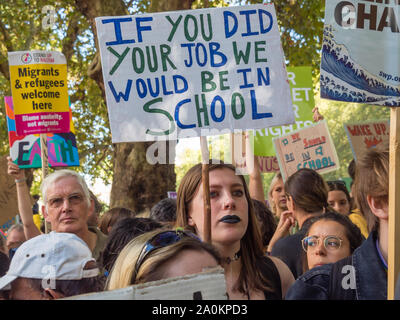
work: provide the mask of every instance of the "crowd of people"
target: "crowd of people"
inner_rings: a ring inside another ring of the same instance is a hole
[[[52,232],[43,233],[34,221],[30,195],[24,172],[8,158],[8,174],[15,178],[21,223],[9,228],[5,241],[0,242],[0,298],[5,299],[56,299],[87,293],[118,289],[141,283],[202,272],[207,268],[219,266],[224,269],[227,298],[234,300],[245,299],[252,300],[311,299],[320,300],[387,299],[388,223],[389,155],[387,145],[370,150],[361,158],[349,165],[349,173],[353,180],[350,193],[343,181],[327,181],[316,171],[302,168],[284,181],[278,172],[266,190],[268,200],[264,199],[264,187],[256,165],[247,183],[243,176],[236,174],[235,166],[221,162],[209,164],[209,194],[211,210],[211,242],[205,242],[207,228],[204,224],[204,191],[202,185],[202,165],[198,164],[189,169],[181,181],[177,193],[177,199],[164,199],[154,205],[148,217],[138,217],[136,213],[126,208],[112,208],[104,212],[102,207],[80,174],[66,169],[56,170],[44,179],[41,186],[41,195],[43,199],[42,213]]]

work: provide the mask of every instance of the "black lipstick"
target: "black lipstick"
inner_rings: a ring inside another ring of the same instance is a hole
[[[237,223],[241,221],[240,217],[236,215],[227,215],[223,217],[218,221],[225,223],[233,224]]]

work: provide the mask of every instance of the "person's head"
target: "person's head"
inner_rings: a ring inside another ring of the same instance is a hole
[[[241,268],[239,278],[235,285],[239,292],[245,293],[247,289],[254,289],[262,291],[269,290],[268,281],[260,270],[254,267],[264,254],[260,229],[247,186],[243,176],[235,174],[235,167],[229,164],[220,163],[216,164],[210,161],[209,168],[209,176],[211,216],[211,242],[219,251],[221,255],[225,255],[226,250],[240,250],[241,254],[240,262]],[[204,240],[204,209],[202,175],[202,164],[197,164],[189,170],[182,179],[177,192],[177,226],[190,229]]]
[[[349,163],[348,167],[348,171],[347,169],[349,175],[352,180],[356,179],[355,178],[356,164],[354,159],[352,159]]]
[[[9,259],[7,255],[7,254],[2,251],[0,251],[0,277],[2,277],[6,273],[9,268]]]
[[[342,214],[347,215],[351,212],[352,206],[352,201],[349,193],[346,186],[345,182],[340,180],[334,181],[328,181],[327,183],[329,188],[328,199],[328,203],[333,209]]]
[[[311,169],[303,168],[291,175],[285,182],[285,191],[287,195],[287,205],[289,210],[293,212],[294,218],[298,221],[306,215],[314,215],[322,213],[328,206],[327,200],[328,196],[328,186],[322,177],[315,171]]]
[[[264,247],[268,246],[269,243],[276,229],[277,225],[277,223],[272,212],[269,210],[266,204],[258,200],[254,199],[252,199],[256,215],[259,222],[262,236],[263,245]]]
[[[169,278],[198,273],[203,271],[206,268],[219,266],[220,261],[220,257],[213,247],[209,244],[203,242],[193,234],[188,231],[178,230],[157,230],[145,233],[135,238],[126,245],[119,255],[107,280],[106,286],[106,290],[111,290],[126,287],[130,285]]]
[[[74,234],[68,233],[51,232],[51,233],[37,236],[23,243],[16,252],[11,262],[9,270],[0,280],[0,290],[9,290],[9,299],[19,300],[38,299],[47,299],[58,298],[97,291],[101,290],[101,281],[99,281],[99,271],[93,258],[91,252],[83,240]]]
[[[378,231],[381,223],[387,223],[388,219],[388,206],[389,184],[389,149],[387,144],[384,144],[377,147],[369,149],[362,157],[357,158],[356,173],[354,185],[354,196],[357,207],[363,214],[367,221],[369,231]]]
[[[89,227],[90,226],[97,227],[99,223],[98,218],[99,220],[99,216],[103,209],[103,206],[91,190],[89,190],[91,199],[93,200],[94,204],[94,209],[89,216],[87,223]]]
[[[32,196],[32,197],[36,203],[40,198],[40,196],[36,194]]]
[[[149,217],[159,222],[174,223],[175,223],[176,219],[176,199],[168,198],[164,198],[151,208]]]
[[[24,233],[24,229],[22,224],[14,224],[9,228],[7,232],[7,236],[6,245],[8,250],[10,251],[10,250],[18,248],[22,243],[26,241],[26,238]]]
[[[1,277],[5,274],[9,267],[9,256],[8,258],[5,242],[5,240],[1,234],[0,235],[0,277]]]
[[[6,237],[5,239],[1,233],[0,236],[0,252],[2,252],[6,254],[7,254],[7,250],[8,252],[6,245]]]
[[[270,205],[271,209],[271,210],[278,218],[280,217],[280,213],[287,210],[287,206],[285,194],[284,184],[282,176],[280,172],[278,172],[273,178],[271,181],[270,186],[268,192],[268,201]]]
[[[243,244],[245,242],[256,251],[259,246],[255,244],[261,244],[260,232],[254,211],[253,203],[250,197],[246,183],[242,175],[235,175],[235,167],[229,164],[219,163],[221,164],[209,164],[209,178],[210,194],[211,216],[211,227],[212,243],[217,246],[231,245],[234,243]],[[191,168],[182,179],[177,194],[177,226],[188,228],[204,239],[204,230],[203,221],[204,209],[202,179],[202,165],[198,164]]]
[[[147,232],[152,231],[163,226],[162,224],[149,218],[132,217],[121,219],[116,222],[108,236],[106,245],[104,250],[102,254],[102,266],[109,274],[119,254],[126,244],[136,237],[142,234]]]
[[[104,234],[108,235],[112,229],[115,223],[121,219],[127,218],[131,218],[135,216],[135,212],[129,209],[121,207],[114,207],[107,211],[103,214],[100,220],[99,228]]]
[[[41,188],[44,204],[42,211],[46,221],[50,223],[52,231],[61,232],[69,232],[77,234],[81,234],[88,231],[87,221],[89,216],[94,209],[94,204],[90,197],[89,190],[86,183],[81,175],[74,171],[66,169],[58,170],[47,176],[43,181]]]
[[[352,223],[350,219],[346,216],[334,211],[328,211],[321,215],[312,219],[306,231],[306,236],[302,241],[303,248],[306,253],[306,257],[305,270],[313,268],[322,265],[336,262],[352,254],[356,248],[360,246],[363,240],[363,237],[358,227]]]
[[[354,195],[353,188],[354,184],[356,168],[356,164],[355,159],[353,159],[349,162],[347,170],[349,175],[352,180],[350,184],[350,195],[353,199]]]

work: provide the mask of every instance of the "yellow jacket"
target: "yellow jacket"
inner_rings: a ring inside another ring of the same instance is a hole
[[[354,209],[348,216],[353,223],[359,228],[363,236],[364,236],[366,240],[368,237],[369,232],[368,231],[367,224],[366,220],[359,210],[360,209]]]

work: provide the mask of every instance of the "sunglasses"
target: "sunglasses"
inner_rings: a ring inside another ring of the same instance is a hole
[[[346,187],[346,185],[345,181],[341,180],[334,180],[332,181],[327,181],[328,186],[341,185],[345,187]]]
[[[185,237],[189,237],[201,242],[201,239],[193,233],[183,230],[183,228],[178,228],[174,231],[168,231],[162,232],[156,235],[146,242],[146,243],[142,249],[140,254],[137,260],[136,260],[134,272],[133,276],[136,277],[141,266],[148,255],[155,250],[161,248],[171,245],[178,242]],[[134,283],[133,281],[130,283]]]
[[[11,260],[15,254],[18,248],[18,247],[14,248],[9,249],[9,261],[11,261]]]
[[[323,244],[326,250],[330,251],[334,251],[340,249],[341,246],[343,241],[342,239],[336,236],[327,236],[323,238]],[[314,249],[319,246],[321,238],[318,236],[308,236],[302,239],[302,246],[304,251],[307,252],[310,248],[310,250]]]

